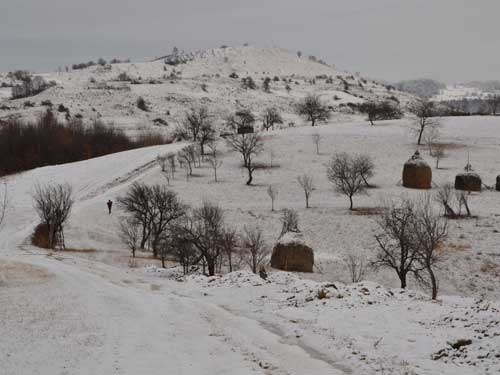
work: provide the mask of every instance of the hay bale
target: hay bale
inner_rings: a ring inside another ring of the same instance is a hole
[[[455,189],[459,190],[468,191],[473,191],[477,192],[481,191],[482,181],[479,175],[475,173],[461,173],[456,176],[455,181]]]
[[[288,232],[281,237],[274,247],[271,259],[271,266],[274,268],[286,271],[307,272],[313,272],[314,258],[314,254],[312,249],[304,243],[303,236],[299,233]]]
[[[496,182],[496,190],[499,191],[500,191],[500,174],[498,177],[497,175]]]
[[[430,167],[420,156],[418,150],[404,165],[402,178],[404,187],[418,189],[430,189],[432,181],[432,171]]]

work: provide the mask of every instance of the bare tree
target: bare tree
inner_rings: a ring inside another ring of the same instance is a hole
[[[264,109],[261,115],[261,117],[263,124],[263,128],[267,131],[270,129],[274,130],[274,125],[277,124],[282,124],[283,120],[281,115],[277,108],[273,107],[269,107]]]
[[[330,110],[326,105],[322,103],[321,99],[316,95],[308,95],[302,100],[297,104],[296,109],[297,114],[304,117],[308,122],[309,120],[314,128],[317,122],[326,122],[330,117]]]
[[[125,245],[130,249],[132,253],[132,257],[135,258],[136,251],[139,247],[140,243],[141,231],[141,223],[137,221],[134,217],[124,218],[124,219],[120,221],[120,238]]]
[[[150,218],[151,232],[151,245],[154,257],[157,257],[160,249],[160,242],[168,233],[170,227],[186,214],[186,208],[180,201],[174,191],[168,190],[165,186],[159,185],[155,185],[146,188],[149,190],[148,195],[150,198],[149,202],[147,206],[147,211]]]
[[[246,134],[242,134],[232,135],[227,138],[227,142],[229,147],[235,151],[239,152],[243,159],[243,166],[247,169],[248,173],[248,179],[245,185],[251,185],[253,178],[253,173],[256,168],[253,162],[253,157],[260,153],[263,149],[263,142],[259,134],[255,133],[248,133]]]
[[[218,182],[217,174],[217,170],[221,167],[223,162],[219,159],[219,155],[217,149],[217,141],[213,141],[208,144],[208,147],[210,151],[210,155],[208,159],[208,162],[214,172],[214,178],[215,182]]]
[[[242,245],[246,253],[246,261],[249,266],[254,274],[256,274],[258,270],[268,255],[269,251],[265,243],[263,236],[262,230],[257,227],[245,227],[244,230]]]
[[[440,123],[439,119],[435,117],[436,113],[434,106],[434,103],[426,99],[422,99],[415,102],[411,105],[410,109],[417,117],[415,124],[415,131],[418,136],[417,141],[417,145],[421,145],[422,143],[424,133],[427,129],[432,128],[439,127]]]
[[[151,217],[149,213],[149,206],[151,199],[150,195],[151,191],[148,186],[143,183],[134,182],[124,196],[117,199],[118,203],[123,210],[132,216],[135,221],[140,224],[141,229],[140,248],[144,249],[147,242],[150,236],[152,227],[151,224]]]
[[[241,263],[241,259],[235,261],[234,254],[238,255],[236,251],[238,248],[238,240],[237,236],[236,231],[230,228],[226,228],[224,232],[222,243],[222,250],[227,260],[227,264],[228,266],[229,272],[233,272],[234,269],[239,267],[240,263]]]
[[[320,153],[319,149],[320,147],[320,143],[322,139],[322,136],[318,133],[313,133],[311,136],[313,142],[316,148],[316,154],[319,155]]]
[[[344,259],[345,265],[349,272],[350,278],[352,283],[357,283],[363,281],[366,274],[367,269],[367,265],[363,257],[352,254],[348,254]]]
[[[434,146],[433,155],[432,155],[435,159],[436,160],[436,164],[435,165],[436,169],[439,169],[439,164],[442,158],[443,158],[446,156],[445,149],[444,145],[440,144],[438,144]]]
[[[254,116],[250,110],[246,109],[241,109],[230,115],[226,118],[226,122],[229,127],[234,130],[238,130],[252,128],[256,120],[255,116]]]
[[[415,273],[416,279],[424,285],[429,285],[431,289],[431,295],[433,300],[437,299],[438,289],[438,279],[435,270],[436,265],[443,259],[443,253],[440,249],[440,246],[447,237],[448,233],[448,224],[447,220],[434,212],[428,194],[418,204],[419,207],[416,212],[416,223],[415,227],[419,250],[417,261],[420,267]]]
[[[277,185],[272,184],[270,185],[269,185],[267,189],[267,193],[271,200],[271,211],[274,211],[274,205],[275,201],[277,198],[279,193],[279,189]]]
[[[360,173],[364,183],[366,187],[371,187],[372,185],[367,181],[374,176],[374,172],[375,166],[371,157],[367,155],[359,155],[357,159],[357,162]]]
[[[416,209],[414,202],[406,198],[398,207],[393,204],[387,206],[378,221],[381,232],[375,236],[377,242],[379,246],[375,261],[372,263],[376,267],[388,268],[395,271],[400,281],[401,288],[406,288],[408,275],[413,273],[418,269],[419,249],[415,215]]]
[[[364,180],[361,166],[365,157],[361,155],[355,155],[353,156],[346,153],[341,153],[333,155],[334,156],[327,166],[327,178],[334,184],[336,191],[347,196],[350,201],[350,210],[353,210],[353,196],[365,191]]]
[[[471,213],[470,208],[468,202],[468,195],[470,194],[464,191],[458,190],[456,192],[456,200],[458,204],[458,215],[461,216],[461,213],[462,207],[465,207],[467,214],[467,216],[471,216]]]
[[[156,160],[161,169],[162,172],[165,172],[167,168],[168,164],[166,155],[157,155],[157,156]]]
[[[65,248],[64,237],[64,224],[69,217],[73,203],[72,192],[71,186],[67,184],[48,184],[46,185],[36,185],[33,195],[34,207],[40,218],[43,225],[46,227],[48,235],[48,244],[49,248],[53,249],[57,246]]]
[[[360,105],[359,109],[363,113],[368,114],[368,121],[374,126],[374,121],[385,120],[398,119],[402,117],[402,113],[398,106],[390,101],[379,101],[381,102],[373,101],[369,101]]]
[[[423,137],[424,141],[428,147],[429,153],[430,156],[434,156],[434,151],[436,147],[437,147],[441,137],[441,133],[439,127],[437,126],[430,126],[432,127],[428,127],[426,131],[424,132]]]
[[[179,163],[187,169],[187,174],[192,177],[193,171],[193,164],[195,163],[196,159],[196,150],[194,146],[193,145],[189,145],[180,150],[177,154],[177,157],[179,161]]]
[[[171,172],[171,178],[174,179],[177,165],[176,161],[176,157],[175,153],[170,153],[168,154],[167,155],[167,160],[170,172]]]
[[[445,216],[453,218],[457,216],[452,206],[452,202],[453,198],[452,194],[454,190],[453,185],[448,183],[438,189],[435,199],[437,202],[443,205],[445,212]]]
[[[8,194],[7,183],[2,184],[4,185],[3,191],[0,195],[0,226],[1,226],[5,218],[7,210],[8,202]]]
[[[281,220],[282,224],[282,227],[280,237],[289,232],[299,233],[300,231],[298,225],[299,220],[297,211],[296,211],[292,209],[284,209],[282,212]]]
[[[192,244],[197,250],[199,254],[198,258],[194,263],[204,261],[208,269],[209,276],[215,275],[217,265],[224,250],[224,243],[226,230],[224,222],[224,217],[222,209],[218,205],[205,201],[201,206],[195,209],[187,216],[184,224],[179,225],[177,229],[184,240]]]
[[[306,208],[309,208],[309,199],[311,195],[314,188],[314,186],[313,177],[310,175],[304,174],[297,177],[297,181],[303,190],[305,195]]]
[[[192,107],[186,112],[185,117],[182,123],[185,132],[188,133],[193,141],[197,142],[202,128],[210,124],[211,115],[210,117],[208,108],[204,106],[198,107]]]

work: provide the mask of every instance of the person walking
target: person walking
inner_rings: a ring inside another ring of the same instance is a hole
[[[113,202],[110,200],[108,200],[107,205],[109,213],[110,215],[112,210],[112,206]]]

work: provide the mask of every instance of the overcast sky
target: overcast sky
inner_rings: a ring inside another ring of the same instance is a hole
[[[500,79],[500,0],[172,0],[0,0],[0,72],[20,68],[41,71],[54,70],[58,67],[92,59],[118,57],[142,60],[170,52],[173,46],[188,50],[249,43],[258,46],[278,46],[315,55],[344,69],[361,72],[369,77],[391,80],[428,77],[450,82],[493,79]]]

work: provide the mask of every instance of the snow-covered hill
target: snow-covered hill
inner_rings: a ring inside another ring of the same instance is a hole
[[[300,119],[294,113],[294,105],[301,98],[310,93],[318,94],[330,106],[335,109],[335,117],[341,121],[351,115],[347,107],[341,108],[341,104],[361,102],[368,99],[393,97],[404,105],[414,98],[410,95],[399,92],[366,78],[341,71],[327,65],[279,48],[260,48],[245,46],[207,50],[188,54],[187,62],[174,66],[166,64],[163,60],[150,62],[113,64],[105,67],[97,66],[67,72],[43,74],[46,81],[55,81],[58,85],[34,97],[6,102],[8,109],[0,110],[0,118],[11,116],[34,116],[45,109],[40,103],[50,100],[56,108],[60,103],[69,109],[71,114],[81,116],[84,121],[101,120],[112,123],[134,133],[150,129],[163,132],[170,132],[182,118],[186,110],[193,104],[203,104],[208,106],[221,123],[226,114],[242,107],[248,108],[258,115],[264,107],[275,106],[283,112],[287,127],[289,122],[299,123]],[[241,88],[241,79],[248,76],[252,77],[259,87],[255,91]],[[148,104],[149,112],[140,111],[136,106],[136,100],[142,96]],[[271,78],[270,93],[264,92],[261,87],[265,77]],[[33,108],[24,108],[26,100],[36,104]],[[168,126],[160,125],[155,119],[166,121]],[[119,76],[136,82],[117,80]],[[229,78],[233,72],[239,78]]]

